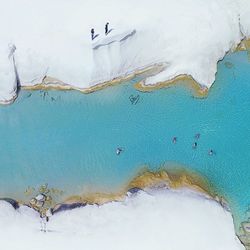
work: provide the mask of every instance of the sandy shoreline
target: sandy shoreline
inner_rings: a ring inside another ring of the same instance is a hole
[[[131,73],[129,73],[120,77],[115,78],[109,81],[104,81],[106,82],[96,84],[88,88],[80,88],[64,83],[63,82],[52,77],[48,76],[44,78],[42,83],[31,86],[22,86],[21,89],[28,90],[74,90],[79,91],[84,94],[87,94],[95,92],[111,86],[114,86],[126,81],[128,81],[136,77],[137,76],[151,76],[156,74],[162,71],[164,68],[163,64],[156,64],[143,68],[144,69],[139,69]]]
[[[100,205],[112,201],[119,201],[123,200],[126,196],[127,192],[132,189],[136,189],[145,190],[148,188],[161,188],[163,187],[173,189],[188,188],[212,198],[214,195],[212,191],[211,186],[204,180],[200,177],[196,175],[188,173],[184,171],[170,171],[163,170],[156,172],[146,171],[138,175],[130,181],[126,187],[122,188],[122,190],[118,192],[112,193],[92,193],[80,195],[72,196],[66,199],[63,203],[70,203],[79,202],[91,204],[98,204]]]
[[[88,88],[80,88],[69,85],[62,82],[61,81],[51,77],[46,77],[41,84],[37,84],[32,86],[22,86],[21,89],[28,90],[58,90],[67,91],[72,90],[79,91],[84,94],[89,94],[106,88],[111,86],[115,86],[121,84],[134,78],[138,76],[145,78],[156,75],[161,72],[164,68],[164,66],[160,64],[154,65],[141,70],[136,71],[133,73],[102,83],[94,85]],[[194,80],[191,76],[185,75],[180,75],[172,79],[165,82],[161,82],[154,85],[145,85],[143,80],[136,83],[132,86],[137,90],[143,92],[149,92],[164,88],[170,87],[176,85],[180,85],[189,88],[194,96],[200,98],[205,98],[208,94],[209,90],[206,86],[202,86]]]
[[[147,189],[164,188],[176,190],[186,188],[205,196],[218,202],[223,206],[227,206],[224,198],[220,197],[209,182],[200,176],[195,173],[188,172],[184,169],[172,170],[167,170],[163,169],[156,172],[152,172],[147,170],[142,171],[131,180],[125,185],[117,190],[114,190],[110,192],[84,192],[80,194],[71,195],[65,198],[62,191],[55,188],[49,188],[42,186],[37,190],[37,192],[35,188],[30,188],[30,192],[26,191],[26,196],[28,200],[33,196],[40,192],[43,193],[44,190],[48,191],[51,195],[51,199],[50,206],[54,209],[58,209],[61,205],[68,204],[66,205],[79,204],[95,204],[102,205],[109,202],[116,201],[122,201],[126,198],[128,193],[135,193],[140,190],[146,191]],[[30,205],[28,201],[20,199],[17,204]],[[53,197],[57,197],[57,199],[53,199]]]

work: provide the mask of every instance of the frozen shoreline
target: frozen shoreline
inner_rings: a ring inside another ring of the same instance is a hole
[[[130,195],[124,200],[120,202],[110,202],[100,206],[96,205],[88,205],[70,210],[57,213],[52,216],[47,224],[47,233],[40,232],[40,221],[38,213],[26,206],[20,206],[16,211],[7,203],[3,201],[0,202],[0,218],[1,246],[3,250],[29,250],[36,249],[51,250],[56,248],[62,250],[72,248],[77,249],[81,246],[92,249],[162,249],[162,245],[171,245],[172,249],[179,250],[184,248],[188,250],[234,250],[245,249],[235,235],[233,221],[231,214],[215,201],[197,192],[186,189],[174,190],[161,188],[146,191],[140,191],[136,194]],[[14,236],[15,241],[8,240]],[[114,242],[118,243],[114,246]]]
[[[35,4],[30,0],[12,0],[4,4],[4,12],[0,19],[0,83],[0,103],[7,103],[13,101],[17,87],[13,66],[8,58],[10,44],[14,44],[17,48],[14,54],[17,72],[21,86],[33,86],[41,83],[46,76],[57,79],[75,89],[90,89],[95,85],[104,83],[123,76],[138,69],[145,69],[146,65],[166,64],[166,69],[146,79],[144,83],[146,86],[168,81],[180,75],[189,75],[200,85],[209,89],[215,78],[217,62],[223,58],[228,51],[235,49],[242,39],[250,38],[250,23],[248,18],[250,11],[250,3],[246,0],[238,0],[233,3],[229,0],[204,2],[200,0],[192,0],[176,2],[171,0],[166,1],[157,0],[157,4],[151,1],[124,2],[120,3],[110,0],[108,5],[99,0],[80,2],[75,0],[70,2],[56,0],[49,2],[39,1]],[[90,30],[93,26],[99,35],[93,45],[90,38]],[[112,31],[106,38],[103,34],[104,25],[109,20]],[[119,9],[123,9],[128,15],[125,22],[121,15],[115,12]],[[100,6],[103,12],[96,12],[95,6]],[[138,18],[139,12],[144,14]],[[16,17],[10,19],[10,14]],[[60,12],[57,11],[60,5]],[[15,10],[11,6],[16,6]]]
[[[198,176],[184,172],[171,172],[161,171],[156,173],[146,172],[134,178],[123,192],[115,194],[97,194],[71,197],[64,202],[54,207],[54,214],[47,224],[48,233],[39,232],[40,224],[39,213],[23,204],[18,205],[12,200],[0,201],[0,231],[3,238],[1,245],[4,250],[14,250],[19,249],[32,250],[35,243],[36,249],[50,250],[55,248],[66,249],[70,247],[78,248],[81,244],[92,249],[110,249],[114,240],[123,242],[117,249],[162,249],[162,245],[169,244],[176,250],[180,250],[184,247],[188,250],[215,250],[230,250],[245,249],[235,235],[232,215],[223,201],[213,196],[208,184]],[[8,240],[11,236],[25,242],[25,245],[21,245],[17,241],[13,242]]]

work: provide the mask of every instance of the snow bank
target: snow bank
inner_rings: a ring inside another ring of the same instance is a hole
[[[94,85],[120,77],[140,69],[157,64],[167,65],[164,71],[146,80],[145,84],[153,84],[172,79],[177,76],[183,74],[191,75],[199,84],[210,87],[215,78],[217,61],[223,57],[227,51],[235,47],[245,36],[250,37],[250,22],[248,17],[250,13],[250,2],[246,0],[178,0],[140,0],[136,1],[130,0],[123,1],[111,0],[106,1],[98,0],[71,0],[36,0],[11,0],[7,1],[1,0],[0,31],[0,97],[2,102],[7,102],[15,97],[16,86],[13,82],[13,68],[10,64],[6,51],[9,43],[15,44],[17,48],[15,56],[19,78],[22,86],[34,85],[42,82],[46,75],[78,88],[88,88]],[[94,51],[90,35],[90,29],[95,27],[95,33],[100,35],[96,38],[101,41],[105,40],[104,27],[107,20],[113,30],[108,34],[107,38],[110,42]],[[135,34],[127,39],[115,42],[119,36],[132,30],[136,30]]]
[[[0,204],[0,228],[1,250],[41,250],[59,249],[62,250],[70,249],[107,250],[149,249],[194,250],[235,250],[244,249],[235,235],[234,230],[233,221],[230,213],[222,208],[217,202],[207,199],[199,194],[184,189],[177,191],[173,191],[165,189],[151,191],[148,193],[141,191],[136,195],[132,195],[123,202],[113,202],[100,206],[94,205],[55,214],[50,220],[47,226],[48,232],[46,233],[40,232],[39,215],[29,208],[22,206],[17,210],[14,210],[11,205],[2,201]]]
[[[17,94],[17,79],[15,69],[14,51],[11,46],[6,45],[6,46],[2,48],[0,46],[0,104],[8,104],[12,102],[16,98]]]
[[[101,47],[109,45],[116,42],[119,43],[120,43],[126,40],[136,34],[136,30],[132,30],[132,31],[125,32],[121,34],[113,36],[108,36],[103,39],[100,39],[96,41],[94,39],[92,47],[95,50],[99,49]]]
[[[239,6],[239,10],[240,14],[239,13],[240,23],[240,27],[243,35],[247,38],[249,38],[250,36],[250,26],[249,9],[249,4],[250,4],[248,0],[241,0],[241,2]]]

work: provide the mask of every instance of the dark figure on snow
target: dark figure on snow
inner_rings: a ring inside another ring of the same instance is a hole
[[[94,32],[95,34],[93,27],[91,30],[91,39],[94,40]]]
[[[107,22],[105,26],[105,34],[106,36],[109,32],[109,27],[108,29],[109,23]]]

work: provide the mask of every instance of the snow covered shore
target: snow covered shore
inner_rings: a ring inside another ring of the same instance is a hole
[[[222,208],[218,203],[196,192],[185,189],[176,190],[164,189],[157,190],[148,190],[147,193],[143,191],[128,197],[122,202],[111,202],[100,206],[94,205],[88,205],[85,207],[58,213],[52,216],[47,226],[48,232],[46,233],[40,232],[40,222],[39,215],[28,207],[22,206],[18,209],[14,210],[11,205],[3,201],[0,202],[0,228],[1,250],[41,250],[50,250],[58,249],[62,250],[75,249],[98,249],[109,250],[146,249],[199,250],[243,250],[244,248],[235,235],[232,217],[230,213]]]
[[[161,64],[165,66],[163,71],[147,79],[144,84],[148,85],[166,81],[183,74],[192,76],[200,85],[210,87],[214,81],[218,60],[222,59],[227,51],[235,48],[243,38],[250,38],[250,2],[246,0],[212,0],[208,1],[200,0],[155,0],[122,1],[112,0],[105,1],[99,0],[72,1],[64,0],[39,0],[35,1],[29,0],[0,0],[1,4],[0,27],[0,103],[9,103],[15,99],[17,90],[17,81],[19,77],[21,86],[31,86],[42,83],[43,79],[47,76],[60,80],[60,83],[69,84],[75,88],[87,89],[93,86],[128,74],[156,64]],[[10,51],[9,44],[14,44],[17,48],[14,54],[17,69],[16,76],[13,67],[13,60],[9,55]],[[92,44],[90,36],[90,28],[95,28],[95,32],[99,35]],[[109,21],[111,31],[106,38],[104,34],[104,24]],[[132,35],[125,38],[120,37],[134,30]],[[92,46],[97,43],[104,46]]]

